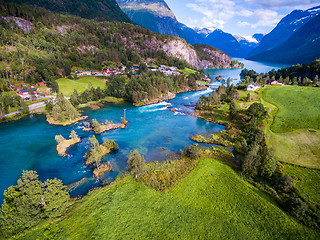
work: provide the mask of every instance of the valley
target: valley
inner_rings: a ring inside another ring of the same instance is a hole
[[[320,96],[319,7],[314,2],[303,5],[293,2],[230,1],[174,0],[109,0],[93,1],[9,0],[0,2],[0,151],[0,239],[269,239],[320,239],[320,115],[319,106]]]

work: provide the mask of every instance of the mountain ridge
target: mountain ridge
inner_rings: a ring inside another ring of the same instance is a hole
[[[263,37],[259,46],[251,52],[247,59],[256,59],[263,60],[261,53],[268,51],[276,47],[281,45],[285,42],[297,31],[308,22],[319,14],[320,14],[320,6],[314,8],[303,11],[304,10],[295,10],[283,18],[271,32]]]

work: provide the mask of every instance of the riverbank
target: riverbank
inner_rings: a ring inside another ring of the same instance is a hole
[[[69,120],[64,122],[59,121],[55,121],[52,117],[48,116],[47,117],[46,121],[51,125],[52,125],[69,126],[74,124],[83,120],[85,120],[89,118],[88,116],[82,116],[73,120]]]
[[[156,104],[163,101],[174,99],[176,96],[176,94],[190,92],[195,91],[199,91],[207,89],[207,87],[206,86],[202,86],[200,87],[195,88],[197,89],[187,88],[186,88],[183,90],[178,91],[175,93],[168,92],[166,95],[161,95],[160,97],[148,100],[138,102],[133,104],[133,105],[137,107],[142,106]]]
[[[86,107],[90,107],[93,110],[97,110],[103,107],[102,103],[103,104],[108,103],[118,104],[122,104],[126,102],[125,101],[123,98],[109,97],[108,97],[101,99],[101,100],[89,102],[84,104],[81,104],[77,107],[80,109],[82,109]]]

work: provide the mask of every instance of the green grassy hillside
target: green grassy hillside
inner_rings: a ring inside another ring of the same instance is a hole
[[[128,177],[115,183],[111,186],[95,190],[76,202],[62,219],[38,227],[17,238],[20,239],[155,239],[298,239],[319,239],[320,234],[299,224],[274,205],[266,195],[240,178],[230,167],[214,159],[204,157],[193,171],[171,190],[166,193],[156,191]]]
[[[262,93],[263,99],[268,102],[273,104],[274,108],[270,109],[270,113],[274,118],[270,128],[268,139],[268,146],[274,150],[275,155],[279,160],[290,163],[313,168],[320,168],[320,151],[319,147],[320,141],[320,113],[319,109],[320,95],[320,88],[292,86],[284,86],[282,87],[269,87],[264,89]]]

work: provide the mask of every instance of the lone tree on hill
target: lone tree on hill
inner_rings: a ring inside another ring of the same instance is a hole
[[[145,170],[145,161],[144,157],[140,155],[140,153],[136,150],[132,150],[130,153],[127,163],[128,163],[127,169],[130,175],[131,175],[136,178],[138,178]]]

